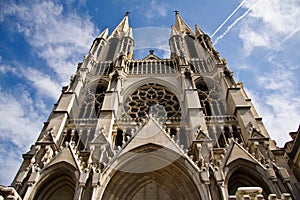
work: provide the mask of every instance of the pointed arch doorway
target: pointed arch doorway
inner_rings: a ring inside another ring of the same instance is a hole
[[[150,144],[134,149],[135,155],[134,157],[131,151],[131,157],[126,156],[126,154],[119,158],[118,163],[122,163],[108,176],[112,177],[107,182],[102,198],[104,200],[122,199],[123,200],[170,200],[174,199],[181,200],[200,200],[202,199],[200,195],[201,185],[199,177],[195,176],[196,172],[195,170],[184,157],[180,156],[169,149],[151,144]],[[143,168],[148,170],[141,171]],[[157,168],[154,166],[162,166]],[[174,155],[177,158],[174,160]]]

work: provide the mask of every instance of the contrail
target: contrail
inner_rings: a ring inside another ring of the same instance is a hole
[[[289,39],[293,36],[298,32],[300,31],[300,27],[297,28],[284,38],[280,44],[276,47],[276,50],[278,50],[280,46],[281,46]]]
[[[224,25],[238,10],[246,1],[247,0],[243,0],[237,7],[224,21],[214,32],[211,36],[212,39],[214,36]]]
[[[259,0],[254,4],[241,16],[234,21],[231,25],[227,27],[226,31],[213,42],[213,45],[217,44],[217,42],[225,36],[236,24],[246,16],[249,12],[253,10],[253,8],[262,0]]]
[[[279,44],[264,57],[264,59],[268,58],[274,51],[278,51],[279,49],[283,44],[297,33],[300,31],[300,27],[297,28],[284,38]]]

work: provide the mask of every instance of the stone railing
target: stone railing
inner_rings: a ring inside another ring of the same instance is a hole
[[[230,122],[234,122],[236,121],[236,117],[233,115],[222,115],[218,116],[205,116],[206,121],[211,123],[215,123]]]
[[[21,200],[23,199],[19,196],[18,192],[12,187],[9,187],[3,186],[0,185],[0,200],[4,199],[5,200]]]
[[[262,194],[262,188],[258,187],[239,187],[235,195],[233,195],[229,196],[229,200],[265,200],[264,196]],[[280,198],[278,198],[276,194],[269,194],[267,198],[267,200],[292,200],[291,195],[288,193],[282,193]]]
[[[68,124],[81,125],[93,125],[97,124],[98,120],[98,118],[79,118],[75,119],[69,119]]]
[[[176,65],[174,60],[164,59],[162,60],[141,60],[133,61],[129,63],[129,69],[128,73],[131,74],[171,74],[176,73],[177,70]]]

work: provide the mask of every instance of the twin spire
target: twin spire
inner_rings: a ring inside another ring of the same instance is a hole
[[[123,36],[127,37],[131,37],[133,36],[132,31],[132,27],[129,26],[129,22],[128,18],[129,12],[126,12],[125,16],[124,17],[119,24],[113,31],[110,36],[110,37],[119,36],[124,33],[125,35]],[[97,37],[100,38],[107,40],[108,38],[108,28],[105,28],[103,32]]]
[[[181,33],[194,34],[192,30],[186,23],[179,14],[179,12],[177,11],[175,11],[176,22],[175,23],[175,27],[179,33]]]
[[[176,19],[175,23],[175,27],[174,25],[172,25],[171,30],[171,35],[180,35],[185,33],[186,34],[194,35],[194,36],[198,37],[205,34],[198,26],[199,25],[195,25],[195,34],[193,31],[187,24],[179,14],[179,12],[174,10]],[[129,26],[129,22],[128,18],[129,12],[126,12],[125,16],[124,17],[119,24],[113,31],[110,36],[110,37],[119,36],[123,33],[125,37],[129,37],[133,38],[132,29],[133,28]],[[97,37],[107,40],[108,38],[108,28],[105,28],[104,31]]]
[[[172,34],[175,35],[179,33],[182,34],[187,34],[196,36],[197,39],[200,35],[201,36],[206,34],[200,29],[198,25],[195,25],[195,34],[193,31],[187,24],[179,14],[179,12],[174,10],[176,18],[175,26],[172,25]]]
[[[128,32],[130,28],[128,20],[128,16],[129,12],[126,12],[125,16],[124,17],[117,27],[114,30],[111,35],[113,36],[117,35],[117,36],[121,34],[122,32],[126,33]]]

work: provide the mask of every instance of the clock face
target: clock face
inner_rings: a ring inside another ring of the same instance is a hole
[[[142,86],[126,98],[124,105],[125,112],[133,119],[146,118],[149,114],[153,114],[157,117],[166,118],[181,118],[181,113],[180,104],[176,96],[165,87],[161,85],[154,83],[149,83]]]

